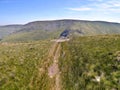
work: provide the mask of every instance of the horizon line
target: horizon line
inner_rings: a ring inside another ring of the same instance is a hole
[[[52,21],[58,21],[67,20],[80,21],[86,21],[90,22],[88,21],[93,22],[105,22],[112,23],[116,23],[120,24],[120,22],[111,21],[103,20],[94,20],[80,19],[46,19],[44,20],[33,20],[32,22],[32,20],[25,23],[16,23],[4,24],[0,24],[0,26],[4,26],[15,25],[24,25],[34,22],[39,22]]]

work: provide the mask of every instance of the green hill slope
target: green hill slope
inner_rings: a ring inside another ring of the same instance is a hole
[[[26,43],[0,43],[0,90],[54,90],[52,89],[61,90],[114,90],[119,90],[120,88],[120,39],[120,35],[105,35],[103,36],[92,36],[76,37],[67,42],[54,42],[54,43],[48,40],[30,42]]]
[[[0,26],[0,39],[2,39],[2,38],[11,34],[14,32],[15,32],[21,29],[22,27],[22,25],[7,25],[5,26]]]
[[[32,40],[36,40],[47,39],[55,37],[59,37],[59,34],[63,32],[65,30],[69,30],[72,32],[69,34],[74,35],[79,35],[77,36],[86,35],[90,35],[107,34],[119,34],[120,32],[120,24],[118,23],[114,23],[98,21],[89,21],[73,20],[55,20],[53,21],[39,21],[33,22],[23,25],[21,29],[8,36],[4,38],[3,37],[3,41],[18,41],[16,40],[21,41]]]
[[[11,36],[6,37],[1,41],[4,42],[19,42],[23,41],[21,42],[32,41],[43,40],[50,39],[48,40],[55,38],[57,38],[60,34],[61,32],[60,31],[56,32],[58,31],[53,32],[49,32],[38,30],[34,31],[26,32],[20,32],[15,34],[9,35]]]
[[[120,88],[120,46],[120,36],[116,36],[113,35],[109,36],[97,36],[85,37],[75,38],[73,39],[69,42],[63,43],[62,46],[61,57],[59,61],[60,71],[61,69],[62,86],[63,86],[62,90],[119,90]]]
[[[41,41],[37,42],[21,43],[0,43],[0,90],[42,90],[49,90],[49,88],[51,88],[50,82],[49,84],[50,79],[48,77],[46,69],[50,63],[47,61],[48,51],[52,43],[48,41]]]

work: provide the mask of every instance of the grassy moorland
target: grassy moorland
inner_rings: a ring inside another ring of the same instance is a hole
[[[51,45],[52,44],[48,41],[39,41],[39,42],[21,43],[1,43],[0,46],[0,90],[49,90],[50,86],[49,80],[46,68],[48,67],[49,63],[47,60],[46,56],[48,55],[48,51]]]
[[[61,90],[119,90],[120,88],[120,35],[106,35],[102,36],[91,36],[77,37],[73,37],[70,41],[66,42],[58,43],[57,45],[61,44],[60,45],[60,55],[59,62],[54,61],[59,65],[59,72],[52,78],[50,78],[48,71],[53,62],[54,58],[56,60],[55,56],[54,56],[57,49],[57,46],[56,46],[51,42],[47,40],[37,41],[25,43],[14,43],[11,42],[7,43],[0,43],[0,90],[52,90],[55,86],[56,85],[60,86]],[[57,78],[55,78],[59,73],[60,77],[56,79]],[[55,67],[54,69],[50,72],[54,72]],[[53,54],[51,53],[49,52],[53,52]],[[53,46],[53,48],[50,47]]]
[[[62,44],[61,57],[59,61],[59,65],[61,73],[62,85],[62,90],[120,90],[120,36],[118,35],[106,35],[104,36],[94,36],[84,37],[74,38],[70,41]]]
[[[34,31],[35,30],[28,32],[24,32],[10,35],[7,37],[3,37],[5,38],[0,41],[5,42],[28,42],[33,41],[46,40],[47,39],[48,40],[58,37],[61,32],[62,31],[55,32],[57,31],[53,32],[48,32],[40,30],[36,30]]]

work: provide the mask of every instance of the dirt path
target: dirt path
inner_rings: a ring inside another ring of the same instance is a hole
[[[61,43],[54,41],[53,44],[48,53],[48,57],[47,55],[46,60],[43,64],[43,67],[38,67],[40,66],[35,67],[38,69],[38,74],[34,77],[32,77],[30,81],[29,86],[32,90],[33,88],[34,90],[33,83],[36,85],[35,89],[38,90],[44,90],[39,88],[41,87],[37,86],[40,79],[38,78],[42,78],[42,75],[46,75],[44,74],[48,73],[49,78],[48,82],[49,80],[51,81],[47,83],[49,83],[48,87],[50,84],[50,88],[45,90],[61,90],[61,86],[60,81],[61,80],[60,77],[60,73],[59,69],[58,62],[60,55],[60,53]],[[36,81],[33,80],[37,79],[36,80]],[[49,71],[46,71],[47,70]]]
[[[61,87],[60,80],[60,73],[58,63],[59,58],[60,54],[60,46],[61,46],[59,42],[55,42],[53,46],[53,48],[51,48],[49,56],[50,55],[52,58],[50,59],[54,61],[53,62],[48,69],[48,74],[51,79],[54,79],[54,85],[51,90],[61,90],[60,87]],[[52,55],[53,56],[51,56],[51,55]]]
[[[48,57],[49,60],[47,61],[52,60],[52,64],[48,67],[48,75],[51,79],[52,80],[54,81],[53,84],[52,88],[49,90],[61,90],[61,83],[60,72],[58,64],[59,60],[61,47],[61,43],[64,42],[69,41],[69,39],[58,39],[54,40],[51,40],[55,42],[51,48],[49,52],[49,57],[48,55],[49,59]]]
[[[53,44],[49,50],[48,53],[46,53],[44,60],[42,67],[38,65],[36,66],[37,70],[35,70],[35,73],[38,72],[38,74],[36,74],[32,77],[31,78],[29,85],[29,88],[32,90],[32,89],[41,90],[63,90],[60,88],[62,88],[60,72],[58,62],[59,64],[59,60],[61,49],[61,43],[64,42],[68,41],[68,38],[67,40],[63,39],[65,40],[60,39],[57,39],[52,41],[53,43]],[[48,82],[45,81],[47,80]],[[45,78],[44,76],[45,74]],[[41,65],[41,62],[40,63]],[[45,89],[42,89],[43,88]]]

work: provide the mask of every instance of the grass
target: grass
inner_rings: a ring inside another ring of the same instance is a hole
[[[38,42],[20,43],[1,43],[0,46],[0,90],[49,90],[50,86],[51,88],[49,81],[50,81],[48,77],[46,68],[49,64],[46,57],[47,57],[49,48],[50,48],[51,44],[49,41],[38,41]]]
[[[119,90],[120,88],[120,35],[103,35],[99,36],[91,36],[77,37],[73,37],[69,42],[65,42],[61,43],[61,48],[60,53],[61,55],[59,61],[60,75],[61,86],[62,90],[115,90]],[[50,53],[48,53],[51,48],[51,46],[53,43],[47,40],[43,40],[41,41],[36,41],[17,43],[13,42],[9,43],[3,42],[5,43],[0,43],[0,90],[49,90],[54,87],[55,79],[55,78],[51,79],[48,75],[48,69],[52,62],[53,62],[51,58],[53,56],[48,57]]]
[[[9,36],[4,37],[1,41],[4,42],[26,42],[35,41],[44,40],[48,40],[58,37],[61,32],[62,31],[53,31],[55,32],[49,31],[35,30],[27,32],[21,32],[9,35]]]
[[[115,90],[119,90],[120,88],[120,63],[119,59],[120,55],[120,36],[118,35],[105,35],[103,36],[92,36],[86,37],[74,38],[70,41],[62,44],[61,57],[59,62],[59,66],[61,71],[61,75],[63,88],[62,90],[110,90],[114,89]]]

